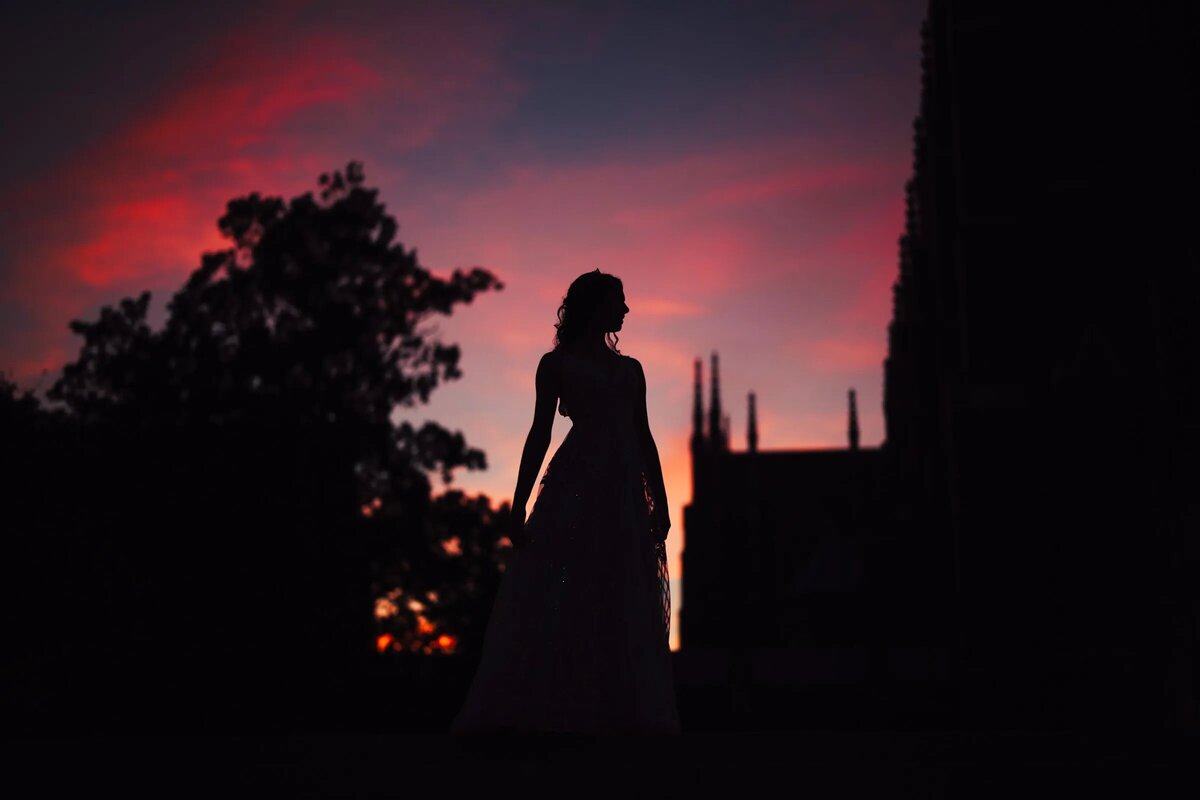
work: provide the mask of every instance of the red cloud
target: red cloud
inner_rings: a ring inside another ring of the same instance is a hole
[[[387,178],[388,155],[428,143],[466,114],[485,119],[505,109],[520,88],[498,72],[488,32],[458,25],[450,13],[425,15],[408,25],[413,41],[399,49],[383,29],[352,34],[334,29],[312,30],[283,18],[236,33],[212,44],[206,59],[107,138],[87,144],[74,157],[0,196],[0,232],[8,243],[0,301],[25,308],[34,321],[19,355],[9,344],[0,351],[0,368],[12,369],[18,379],[72,342],[66,322],[141,289],[173,290],[199,262],[201,252],[226,246],[215,225],[228,199],[253,190],[286,197],[314,188],[317,175],[355,158],[366,160],[371,178]]]
[[[544,166],[533,162],[510,167],[504,180],[478,190],[466,189],[446,217],[472,222],[453,238],[461,250],[494,258],[491,265],[532,282],[547,302],[561,297],[573,277],[597,267],[641,284],[630,299],[647,296],[669,301],[678,309],[707,308],[711,298],[772,276],[794,276],[799,270],[819,277],[829,273],[831,259],[826,244],[845,228],[843,219],[884,191],[899,191],[898,169],[883,162],[838,153],[828,145],[811,142],[736,142],[721,150],[648,161],[632,159],[589,164]]]

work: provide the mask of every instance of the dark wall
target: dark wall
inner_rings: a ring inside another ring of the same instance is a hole
[[[919,496],[917,520],[949,545],[959,632],[959,674],[967,718],[982,724],[1103,724],[1196,725],[1197,517],[1194,496],[1200,411],[1200,265],[1193,239],[1197,180],[1197,12],[1194,4],[1023,7],[934,0],[925,36],[923,92],[887,375],[889,447],[896,475],[911,475],[906,492]]]

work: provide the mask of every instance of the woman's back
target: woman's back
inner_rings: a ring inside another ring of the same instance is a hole
[[[571,418],[574,424],[594,422],[631,425],[634,407],[636,383],[633,359],[610,351],[608,355],[587,354],[564,347],[552,351],[559,375],[559,412]]]
[[[627,309],[618,279],[595,271],[576,279],[563,302],[555,350],[543,355],[537,367],[534,422],[527,437],[514,497],[510,536],[516,546],[507,561],[488,624],[481,660],[463,708],[451,728],[456,734],[507,731],[671,733],[679,731],[668,641],[670,606],[664,540],[670,526],[658,455],[645,417],[645,379],[638,361],[615,352],[606,335],[619,329]],[[556,409],[573,423],[543,473],[532,514],[526,519],[523,511],[550,440]]]
[[[483,659],[454,731],[460,733],[512,730],[595,732],[675,732],[678,728],[668,643],[669,595],[647,505],[644,459],[635,429],[636,361],[623,355],[598,363],[576,353],[558,352],[560,408],[570,416],[573,424],[546,468],[533,511],[525,527],[532,541],[511,556],[499,589],[485,639]]]

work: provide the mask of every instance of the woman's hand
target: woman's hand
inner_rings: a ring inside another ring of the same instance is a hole
[[[510,509],[509,517],[506,524],[505,531],[507,536],[515,549],[521,549],[529,544],[531,539],[525,529],[526,515],[524,507]]]
[[[669,514],[665,502],[657,502],[651,514],[651,518],[658,542],[665,541],[671,525]]]

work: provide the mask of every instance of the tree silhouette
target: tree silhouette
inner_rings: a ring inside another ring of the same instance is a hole
[[[214,423],[285,418],[298,423],[340,419],[354,422],[373,435],[377,426],[387,426],[394,408],[426,401],[440,381],[460,378],[458,346],[441,344],[422,324],[433,314],[451,314],[455,303],[470,303],[478,292],[504,287],[491,273],[477,267],[466,273],[456,269],[449,281],[436,278],[418,264],[416,252],[395,241],[398,225],[377,199],[378,190],[364,189],[361,164],[351,161],[345,173],[322,174],[320,202],[308,193],[285,205],[282,199],[252,195],[231,201],[217,225],[234,246],[202,255],[202,263],[168,304],[169,315],[164,331],[152,333],[145,321],[150,292],[103,309],[97,322],[72,321],[69,326],[85,340],[78,359],[67,366],[47,397],[64,402],[84,420],[139,420],[145,423]],[[484,456],[434,424],[418,433],[401,427],[393,439],[409,460],[448,471],[458,466],[484,467]]]
[[[22,485],[30,491],[9,507],[33,568],[14,587],[43,599],[43,626],[30,623],[31,651],[50,652],[52,619],[71,618],[69,635],[57,634],[64,662],[85,651],[133,692],[193,693],[193,712],[208,710],[214,697],[231,697],[214,715],[254,702],[259,717],[295,708],[298,694],[324,691],[327,710],[343,704],[362,652],[372,651],[376,624],[406,650],[454,650],[478,643],[500,569],[501,509],[453,490],[434,498],[428,472],[437,471],[448,485],[456,468],[486,469],[485,454],[433,421],[418,428],[392,420],[396,410],[425,402],[441,382],[460,378],[458,345],[442,343],[428,320],[503,284],[485,269],[455,270],[448,281],[432,276],[396,238],[398,225],[364,182],[361,164],[352,161],[345,170],[320,176],[320,198],[309,192],[288,202],[254,193],[231,201],[217,224],[232,246],[208,253],[168,304],[165,326],[154,332],[147,321],[150,292],[102,308],[96,321],[71,321],[84,344],[46,396],[66,408],[54,413],[0,385],[7,429],[39,416],[60,421],[51,438],[31,436],[17,455],[29,461]],[[182,675],[168,680],[146,663],[166,657]],[[76,587],[72,600],[43,589],[54,572],[56,585]],[[397,613],[371,616],[375,597],[397,605]],[[29,666],[29,674],[48,674],[48,656]],[[208,688],[196,696],[198,673]],[[38,532],[54,529],[54,543]]]

